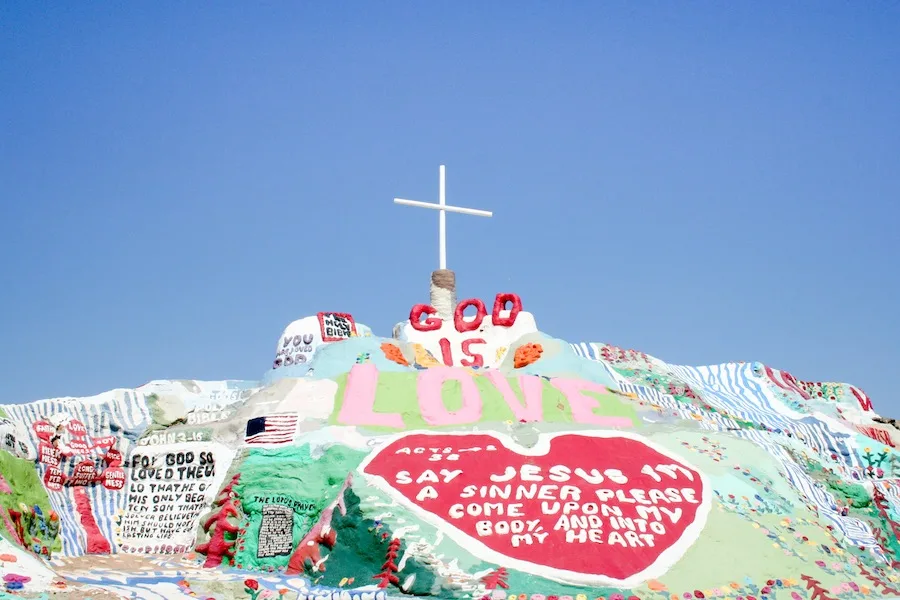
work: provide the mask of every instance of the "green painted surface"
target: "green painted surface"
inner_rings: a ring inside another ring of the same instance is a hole
[[[316,521],[324,507],[330,503],[343,483],[348,473],[358,465],[364,455],[341,446],[332,446],[316,459],[312,457],[308,446],[294,446],[281,449],[249,451],[240,466],[241,477],[235,488],[241,499],[241,508],[244,514],[238,552],[235,557],[235,564],[253,568],[286,567],[289,556],[257,557],[263,506],[267,504],[278,504],[290,507],[294,512],[293,534],[295,546]]]
[[[0,472],[13,493],[0,494],[0,506],[7,511],[11,509],[22,514],[23,525],[26,547],[37,553],[51,554],[61,549],[61,541],[59,537],[59,522],[51,509],[47,495],[32,462],[17,458],[4,451],[0,451]],[[0,530],[7,539],[12,539],[5,525],[0,525]]]

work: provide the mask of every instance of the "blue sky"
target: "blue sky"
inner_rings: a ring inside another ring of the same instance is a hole
[[[531,2],[159,3],[51,3],[10,1],[0,4],[0,188],[4,208],[0,226],[0,403],[92,393],[163,378],[256,379],[270,366],[278,334],[289,321],[322,310],[348,311],[386,337],[416,302],[426,301],[430,271],[437,267],[437,214],[391,204],[394,196],[436,200],[438,164],[447,164],[449,202],[495,211],[494,219],[448,215],[448,265],[456,271],[460,296],[491,300],[498,291],[517,291],[543,331],[570,341],[607,341],[686,365],[757,359],[805,379],[850,381],[868,391],[880,412],[900,416],[895,374],[900,358],[898,200],[900,188],[900,3]]]

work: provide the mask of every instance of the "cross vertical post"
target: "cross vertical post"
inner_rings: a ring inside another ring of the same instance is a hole
[[[446,212],[445,208],[446,204],[445,177],[445,165],[440,165],[439,172],[439,204],[441,207],[439,215],[439,257],[440,269],[446,269]]]

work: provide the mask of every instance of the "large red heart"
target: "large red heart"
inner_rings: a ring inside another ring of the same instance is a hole
[[[391,493],[480,559],[563,582],[587,585],[606,584],[632,586],[663,573],[679,559],[702,530],[710,504],[710,488],[702,474],[683,460],[639,436],[622,432],[587,432],[543,434],[534,448],[515,450],[516,444],[510,438],[496,434],[411,432],[398,436],[367,457],[359,467],[372,483]]]

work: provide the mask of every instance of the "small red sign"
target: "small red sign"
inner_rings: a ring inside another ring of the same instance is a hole
[[[109,467],[104,470],[102,476],[102,483],[104,487],[110,490],[120,490],[124,488],[126,476],[124,470],[118,467]]]
[[[32,427],[36,435],[40,440],[49,441],[55,432],[55,428],[52,424],[45,420],[40,420],[33,423]]]
[[[103,448],[108,448],[112,446],[116,442],[116,438],[110,434],[109,436],[105,436],[95,437],[91,438],[94,447]]]
[[[38,452],[39,456],[38,461],[48,466],[59,467],[61,460],[61,453],[59,449],[44,441],[40,441]]]
[[[322,342],[332,342],[345,340],[357,334],[355,322],[351,314],[343,313],[337,313],[319,312],[317,316],[320,324]]]
[[[118,449],[114,448],[110,448],[104,457],[104,461],[111,467],[117,467],[121,465],[123,460],[123,455]]]
[[[73,419],[68,422],[67,427],[72,436],[79,437],[86,435],[87,431],[86,427],[81,421],[76,419]]]
[[[77,454],[87,454],[91,449],[91,445],[85,439],[79,438],[72,438],[68,443],[69,448]]]
[[[97,473],[95,467],[94,462],[89,460],[85,460],[75,466],[73,473],[69,480],[69,485],[87,485],[97,480]]]
[[[51,466],[46,469],[43,480],[46,488],[50,491],[56,492],[61,491],[66,480],[60,469],[53,466]]]

